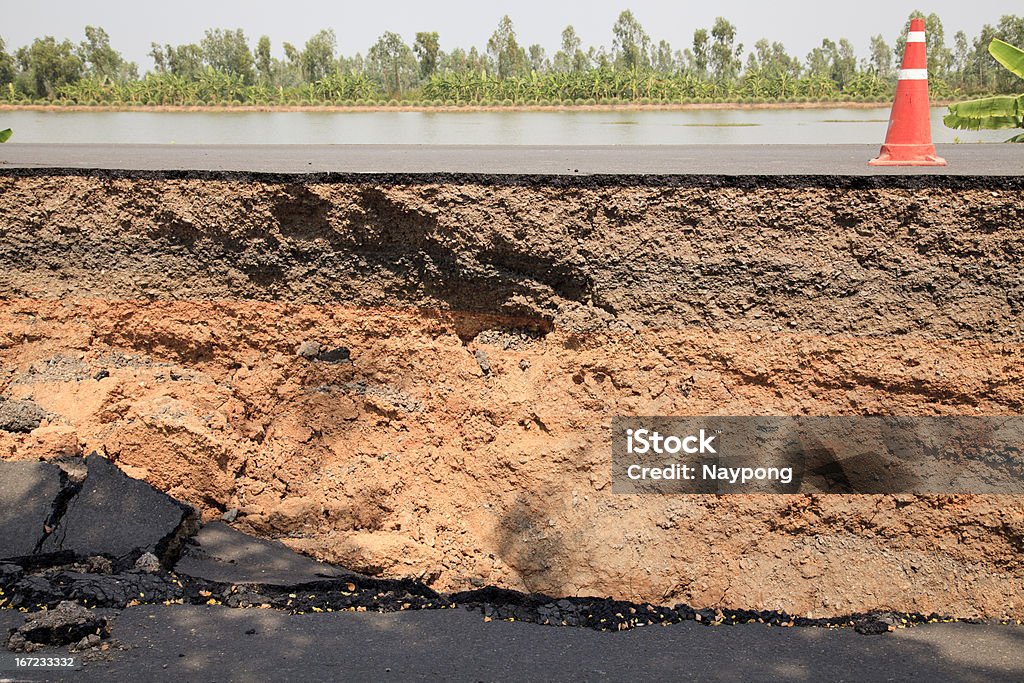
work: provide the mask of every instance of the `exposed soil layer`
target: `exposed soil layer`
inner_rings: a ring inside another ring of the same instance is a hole
[[[208,519],[237,508],[236,527],[371,576],[417,579],[444,593],[490,585],[558,596],[596,595],[642,603],[762,610],[817,617],[881,610],[989,617],[1024,617],[1024,500],[995,496],[618,496],[610,493],[610,422],[613,415],[693,414],[1020,414],[1024,405],[1024,284],[1021,182],[1007,179],[672,179],[328,178],[19,173],[0,177],[0,395],[37,406],[40,427],[0,432],[0,457],[26,460],[99,450],[130,474],[200,508]]]
[[[76,296],[167,299],[246,299],[393,308],[411,306],[518,316],[539,329],[593,330],[696,326],[716,330],[794,330],[830,334],[919,335],[1021,342],[1020,317],[1024,307],[1024,276],[1019,265],[1024,235],[1011,227],[1024,224],[1019,183],[985,180],[997,188],[966,189],[964,180],[931,187],[909,181],[902,190],[861,183],[835,188],[782,178],[761,184],[741,179],[624,187],[586,181],[487,183],[269,182],[205,179],[139,180],[101,175],[90,177],[0,177],[0,209],[6,231],[0,249],[0,291],[9,296]]]

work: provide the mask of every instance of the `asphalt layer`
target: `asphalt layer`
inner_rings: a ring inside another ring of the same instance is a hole
[[[879,153],[878,145],[758,145],[618,146],[468,146],[434,145],[412,146],[388,145],[183,145],[5,144],[0,150],[0,168],[104,169],[150,171],[225,171],[279,173],[457,173],[527,175],[746,175],[880,176],[903,175],[1010,176],[1024,175],[1024,145],[980,144],[940,145],[937,152],[950,162],[947,167],[870,167],[867,162]]]
[[[611,633],[495,621],[484,623],[479,615],[459,609],[392,613],[345,613],[292,615],[270,610],[193,606],[139,606],[126,609],[113,621],[111,648],[104,653],[93,652],[79,670],[60,672],[0,672],[0,679],[91,681],[128,680],[228,681],[233,680],[455,680],[480,681],[551,680],[709,680],[878,681],[895,680],[1020,681],[1024,675],[1024,628],[958,624],[933,625],[897,631],[882,637],[863,637],[849,629],[789,629],[756,625],[710,628],[688,623]],[[0,629],[17,624],[16,613],[0,612]],[[36,655],[57,656],[63,649],[49,648]]]

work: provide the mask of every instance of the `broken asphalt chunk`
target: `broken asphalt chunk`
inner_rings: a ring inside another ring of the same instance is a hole
[[[55,503],[64,485],[64,478],[58,466],[42,462],[0,462],[0,480],[2,487],[0,494],[0,560],[30,555],[35,552],[40,542],[47,534],[47,523],[51,521]]]
[[[100,555],[113,559],[115,563],[131,566],[145,553],[152,553],[164,563],[171,563],[176,556],[185,537],[191,534],[197,525],[197,516],[193,509],[154,489],[146,482],[130,478],[109,460],[94,453],[86,458],[88,473],[80,492],[68,501],[66,510],[40,548],[41,552],[71,551],[77,558]]]
[[[57,646],[77,643],[91,636],[106,638],[110,636],[110,624],[107,618],[69,601],[59,603],[56,608],[31,614],[26,619],[26,623],[10,632],[6,645],[11,651],[32,652],[47,646]]]

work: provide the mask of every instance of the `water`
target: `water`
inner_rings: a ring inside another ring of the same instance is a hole
[[[35,142],[66,143],[289,144],[418,144],[569,145],[754,144],[881,144],[887,128],[888,108],[856,109],[821,109],[644,111],[348,112],[192,112],[14,111],[0,112],[0,128],[11,127],[15,134],[9,144]],[[932,108],[932,126],[934,142],[1001,142],[1012,135],[1011,131],[954,131],[941,124],[946,107]]]

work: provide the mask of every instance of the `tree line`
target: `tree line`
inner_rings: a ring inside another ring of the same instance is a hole
[[[612,28],[612,46],[585,46],[571,24],[562,31],[560,49],[550,56],[540,44],[521,45],[510,17],[502,17],[483,50],[456,48],[444,52],[438,32],[418,32],[411,46],[397,33],[386,32],[364,53],[340,54],[334,31],[325,28],[300,45],[282,43],[283,59],[274,55],[270,36],[260,36],[253,46],[243,30],[208,29],[199,43],[152,45],[153,69],[140,76],[139,68],[114,49],[104,28],[86,26],[84,40],[78,43],[46,36],[9,53],[0,38],[0,100],[19,103],[44,102],[91,104],[189,105],[196,104],[375,104],[405,102],[454,105],[466,103],[511,104],[724,101],[880,100],[891,96],[905,43],[905,31],[890,43],[881,35],[872,36],[868,55],[858,56],[849,40],[825,38],[803,58],[789,54],[782,43],[759,39],[750,50],[737,41],[736,25],[719,16],[711,27],[695,29],[690,43],[679,50],[664,40],[655,41],[629,9],[621,13]],[[987,46],[993,37],[1024,46],[1024,18],[1008,14],[970,39],[960,30],[947,42],[941,19],[932,13],[925,17],[928,27],[928,63],[933,93],[938,97],[1012,92],[1013,78],[988,55]],[[926,16],[916,10],[909,17]]]

